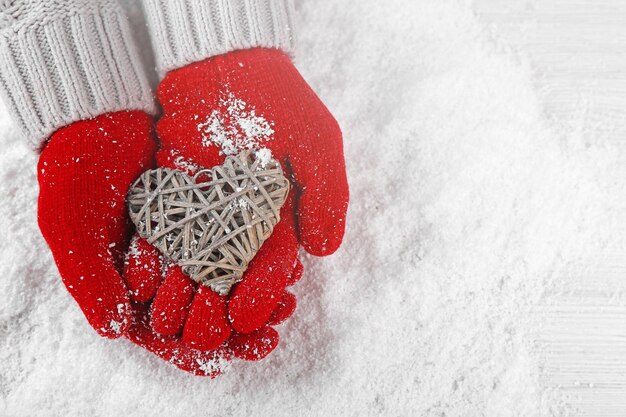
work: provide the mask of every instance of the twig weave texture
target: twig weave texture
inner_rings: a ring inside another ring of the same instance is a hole
[[[264,242],[272,234],[274,226],[280,221],[280,210],[286,200],[290,186],[279,163],[275,160],[264,161],[251,151],[245,151],[236,156],[228,157],[223,165],[198,172],[193,178],[180,171],[164,168],[147,171],[130,187],[127,201],[131,219],[137,228],[138,233],[156,247],[168,258],[180,265],[184,273],[197,282],[207,286],[222,295],[228,294],[233,285],[241,280],[245,270]]]

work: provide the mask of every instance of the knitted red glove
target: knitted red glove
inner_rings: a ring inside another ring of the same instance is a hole
[[[153,138],[153,121],[146,113],[136,111],[105,114],[94,119],[74,123],[57,131],[42,152],[38,164],[39,193],[38,218],[40,229],[50,248],[67,289],[78,303],[89,322],[99,334],[112,338],[120,337],[130,325],[131,312],[128,291],[120,274],[124,251],[128,244],[129,232],[125,201],[128,188],[141,173],[154,165],[155,142]]]
[[[281,212],[282,220],[252,262],[241,283],[236,286],[228,299],[202,287],[194,294],[194,286],[189,279],[178,273],[169,274],[159,288],[152,307],[152,327],[162,335],[175,335],[182,331],[184,341],[199,349],[213,350],[228,339],[232,329],[241,334],[251,333],[268,323],[279,305],[295,306],[295,298],[284,291],[292,281],[299,243],[311,254],[322,256],[332,254],[339,246],[343,238],[348,200],[348,190],[340,129],[334,118],[297,71],[288,56],[279,50],[251,49],[219,56],[170,72],[159,86],[158,97],[165,112],[157,127],[162,145],[157,157],[159,165],[183,169],[190,166],[209,168],[223,162],[223,153],[234,153],[245,147],[269,149],[291,177],[296,190]],[[158,273],[138,272],[127,273],[132,290],[140,299],[149,300],[160,278]],[[130,260],[128,264],[145,265],[145,260]],[[142,296],[141,284],[147,289]]]
[[[271,328],[264,328],[253,334],[234,337],[218,351],[200,352],[189,347],[181,341],[157,336],[148,325],[147,305],[131,304],[128,289],[119,272],[122,268],[122,255],[127,247],[130,234],[125,202],[128,187],[143,171],[153,168],[156,146],[153,136],[151,116],[139,111],[106,114],[91,120],[77,122],[56,132],[42,152],[38,166],[40,191],[38,210],[40,228],[51,249],[64,283],[83,311],[89,322],[99,334],[111,338],[125,335],[135,343],[184,370],[199,375],[216,376],[219,372],[219,365],[233,356],[249,359],[266,355],[278,342]],[[279,310],[275,313],[277,318],[282,314]],[[143,291],[157,291],[155,287]]]

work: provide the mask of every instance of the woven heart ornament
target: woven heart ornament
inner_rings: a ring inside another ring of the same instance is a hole
[[[233,285],[241,280],[245,271],[265,240],[271,235],[274,227],[280,220],[280,209],[286,201],[290,186],[279,163],[273,159],[257,158],[253,151],[244,151],[238,155],[228,157],[223,165],[200,171],[193,178],[178,170],[162,168],[144,172],[129,190],[127,200],[130,216],[140,235],[157,248],[168,258],[182,267],[183,272],[199,283],[207,286],[222,295],[228,294]]]

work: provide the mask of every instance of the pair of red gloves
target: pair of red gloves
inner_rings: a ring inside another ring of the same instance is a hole
[[[295,309],[296,299],[288,290],[302,275],[302,265],[297,258],[300,244],[312,255],[325,256],[337,251],[343,238],[348,200],[348,190],[340,129],[334,118],[294,67],[289,57],[279,50],[252,49],[219,56],[170,72],[158,87],[158,96],[163,112],[154,134],[152,117],[142,112],[132,110],[107,114],[62,128],[52,136],[42,152],[38,166],[40,190],[38,214],[41,231],[50,247],[66,287],[79,304],[89,322],[101,336],[112,338],[123,336],[181,368],[198,375],[216,376],[221,362],[236,357],[247,360],[259,360],[273,350],[278,342],[278,334],[272,327],[289,317]],[[166,264],[157,249],[138,237],[133,237],[125,202],[128,189],[141,173],[156,166],[180,169],[184,167],[210,168],[221,163],[224,158],[219,145],[207,139],[205,122],[217,111],[232,129],[251,129],[227,118],[231,102],[224,97],[234,97],[240,112],[267,120],[272,132],[262,143],[283,166],[294,186],[272,236],[262,247],[250,265],[242,281],[225,297],[191,281],[176,265]]]

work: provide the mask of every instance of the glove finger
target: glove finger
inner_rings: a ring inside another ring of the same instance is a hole
[[[163,336],[172,336],[180,334],[183,328],[193,300],[196,286],[195,282],[184,274],[179,266],[172,264],[169,266],[162,284],[158,289],[151,308],[151,324],[154,331]]]
[[[158,249],[136,234],[132,240],[126,258],[124,267],[123,276],[133,301],[144,303],[153,299],[162,280],[162,257]]]
[[[292,286],[296,284],[302,277],[304,272],[304,268],[299,258],[296,258],[294,268],[291,274],[288,276],[286,284],[288,286]]]
[[[342,145],[341,132],[336,122],[327,124],[310,139],[315,142],[317,158],[312,158],[310,154],[293,154],[289,160],[293,175],[300,192],[297,208],[297,221],[300,242],[306,251],[315,256],[326,256],[335,252],[342,242],[345,230],[345,221],[349,197],[349,193]],[[334,120],[329,112],[324,120]]]
[[[263,359],[276,348],[279,342],[279,335],[272,327],[265,326],[250,334],[233,334],[228,341],[227,346],[231,351],[233,355],[239,359],[250,361],[257,361]]]
[[[293,196],[291,192],[287,202],[281,211],[281,221],[277,224],[271,237],[266,241],[250,264],[241,282],[234,289],[228,304],[230,321],[234,330],[240,333],[250,333],[258,329],[265,324],[280,300],[285,289],[287,278],[291,275],[298,251],[298,244],[295,230],[292,206]]]
[[[268,325],[273,326],[280,324],[287,320],[294,312],[296,308],[297,304],[296,297],[291,293],[286,291],[275,309],[269,319],[267,323]]]
[[[189,346],[199,350],[212,350],[217,348],[225,342],[229,337],[231,333],[231,328],[227,318],[227,304],[226,297],[220,295],[207,287],[200,285],[196,293],[184,326],[182,338]]]
[[[156,334],[150,327],[148,309],[147,305],[135,305],[135,318],[127,334],[128,339],[134,343],[144,348],[167,362],[172,363],[180,369],[198,376],[206,376],[214,378],[220,374],[224,365],[231,359],[232,355],[228,349],[220,349],[207,352],[193,349],[186,345],[181,339],[175,338],[164,338],[160,335]]]

